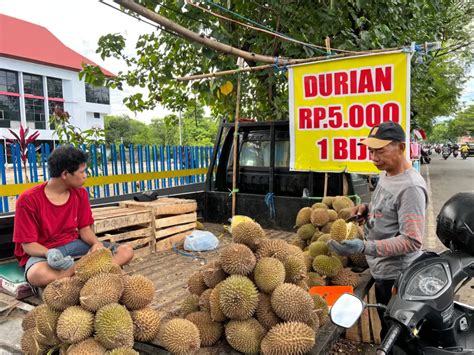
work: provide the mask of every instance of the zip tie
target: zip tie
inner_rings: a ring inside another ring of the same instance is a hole
[[[278,63],[279,59],[278,57],[275,57],[275,63],[273,65],[274,72],[286,72],[287,70],[287,61],[281,60],[285,63],[280,66]]]

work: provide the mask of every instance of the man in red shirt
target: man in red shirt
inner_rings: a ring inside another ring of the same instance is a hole
[[[86,179],[87,155],[79,149],[69,146],[61,146],[53,151],[48,159],[49,181],[26,191],[17,199],[14,226],[15,255],[19,262],[20,266],[25,267],[25,278],[33,286],[43,287],[55,280],[74,275],[74,264],[73,257],[81,256],[90,251],[94,251],[109,245],[101,243],[92,230],[93,219],[87,191],[82,187]],[[117,247],[113,245],[113,262],[119,265],[123,265],[129,262],[133,257],[133,248],[126,244]]]

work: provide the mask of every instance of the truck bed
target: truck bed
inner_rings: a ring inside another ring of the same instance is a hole
[[[188,294],[187,287],[188,278],[196,271],[213,261],[218,259],[220,251],[228,245],[232,241],[230,234],[226,233],[222,225],[209,223],[205,223],[205,228],[216,235],[220,242],[219,246],[216,250],[200,253],[192,253],[200,257],[199,259],[179,254],[172,250],[161,252],[157,252],[140,259],[136,259],[129,265],[124,268],[128,275],[137,273],[145,276],[149,278],[154,282],[156,293],[152,306],[164,315],[173,316],[179,308],[180,301]],[[292,232],[272,230],[265,229],[269,238],[276,238],[288,240],[296,235]]]

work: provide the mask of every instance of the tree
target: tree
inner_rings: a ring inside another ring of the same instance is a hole
[[[346,50],[362,50],[396,47],[414,42],[421,43],[437,40],[442,42],[442,50],[423,56],[424,64],[414,66],[412,76],[413,108],[418,111],[422,126],[430,128],[433,118],[445,112],[455,109],[466,67],[472,60],[472,31],[469,27],[474,11],[474,2],[462,0],[383,0],[379,1],[351,0],[338,2],[336,7],[333,0],[308,1],[248,0],[230,2],[221,0],[217,2],[205,1],[203,6],[231,18],[228,10],[301,41],[322,45],[326,37],[331,38],[331,47]],[[236,68],[236,58],[179,38],[165,29],[157,32],[141,35],[136,44],[136,56],[130,56],[124,51],[125,39],[121,34],[111,34],[101,37],[97,51],[103,58],[114,57],[125,61],[130,69],[114,78],[106,78],[100,75],[98,68],[86,67],[82,74],[88,81],[120,88],[125,83],[132,86],[148,87],[150,95],[146,97],[139,93],[130,96],[123,101],[133,112],[152,108],[158,103],[174,111],[193,107],[197,101],[198,106],[209,105],[215,118],[233,118],[235,108],[235,89],[226,96],[221,88],[229,82],[236,88],[236,76],[223,77],[189,83],[178,82],[173,78],[190,74],[211,72]],[[274,57],[303,58],[325,55],[326,51],[310,45],[303,46],[220,19],[189,5],[184,6],[184,0],[135,0],[140,4],[193,31],[243,50]],[[242,116],[261,120],[288,119],[288,92],[287,79],[284,73],[267,70],[245,74],[242,84]],[[249,67],[259,64],[247,59]],[[239,17],[240,22],[250,22]]]
[[[142,122],[135,120],[131,118],[126,115],[115,116],[111,115],[107,115],[104,120],[105,128],[105,138],[107,144],[119,144],[123,143],[126,147],[127,146],[132,143],[139,143],[135,141],[137,139],[141,141],[147,141],[142,139],[144,135],[143,133],[146,128],[146,124]]]
[[[460,136],[468,134],[469,135],[474,135],[474,104],[468,107],[464,110],[458,113],[453,121],[452,126],[453,124],[453,130]]]

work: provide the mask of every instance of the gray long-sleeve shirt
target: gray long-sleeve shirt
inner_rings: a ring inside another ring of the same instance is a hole
[[[421,254],[422,241],[425,225],[425,214],[428,198],[426,184],[423,178],[413,167],[396,176],[387,176],[385,172],[382,173],[369,205],[369,212],[365,229],[367,241],[366,252],[368,262],[372,276],[376,279],[395,279],[415,259]]]

